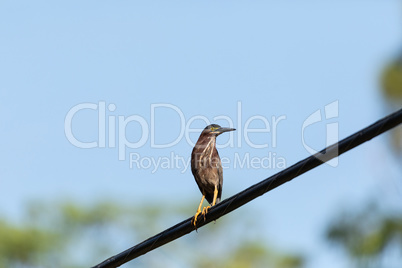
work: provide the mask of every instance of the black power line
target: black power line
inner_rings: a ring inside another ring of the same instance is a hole
[[[346,152],[402,123],[402,108],[384,118],[333,145],[329,146],[318,153],[309,157],[262,181],[223,201],[210,209],[206,216],[206,220],[201,214],[197,219],[197,228],[201,227],[236,209],[263,194],[324,163]],[[135,258],[191,232],[195,229],[191,222],[191,217],[160,233],[112,257],[93,267],[94,268],[106,268],[117,267]]]

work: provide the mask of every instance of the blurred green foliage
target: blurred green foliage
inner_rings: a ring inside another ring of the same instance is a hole
[[[385,67],[381,78],[383,95],[384,95],[388,105],[393,109],[400,109],[402,104],[402,52],[399,57],[398,57],[387,66]],[[390,139],[392,151],[397,154],[400,159],[402,156],[402,126],[400,126],[391,131],[391,139]]]
[[[305,259],[299,255],[293,255],[276,252],[275,250],[268,248],[265,243],[257,241],[251,241],[249,242],[245,241],[223,258],[218,258],[214,259],[208,258],[200,259],[198,263],[197,267],[219,267],[242,268],[262,267],[277,268],[293,268],[302,267]]]
[[[402,55],[391,63],[384,69],[381,80],[382,80],[382,88],[385,96],[388,100],[398,102],[399,104],[402,103]]]
[[[52,232],[45,230],[29,226],[18,226],[10,224],[4,221],[0,221],[0,267],[10,267],[40,265],[41,261],[41,256],[47,254],[51,255],[53,250],[58,244],[58,235]]]
[[[374,205],[371,205],[361,211],[352,210],[343,213],[335,218],[329,227],[327,233],[327,237],[330,241],[344,249],[352,261],[356,263],[357,267],[382,267],[384,258],[392,249],[396,249],[402,252],[402,215],[394,213],[385,214]]]
[[[21,226],[7,222],[3,219],[0,223],[0,268],[17,267],[90,267],[119,252],[155,234],[188,217],[194,213],[193,208],[181,205],[167,204],[163,207],[159,204],[151,204],[129,207],[109,201],[103,201],[92,205],[86,206],[70,202],[64,202],[49,204],[32,202],[27,206],[24,221],[26,225]],[[239,226],[230,216],[225,217],[194,232],[128,263],[124,267],[245,267],[299,268],[304,264],[303,256],[279,252],[268,246],[266,242],[259,240],[250,240],[250,234],[247,230],[252,227],[252,221],[248,221],[247,226]]]

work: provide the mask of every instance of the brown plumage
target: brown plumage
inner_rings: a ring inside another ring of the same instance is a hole
[[[223,128],[215,124],[213,124],[206,127],[202,132],[192,152],[191,159],[191,169],[196,182],[203,196],[193,221],[194,225],[196,225],[197,216],[201,213],[201,207],[205,197],[212,206],[221,201],[223,179],[223,175],[221,161],[216,146],[216,137],[224,132],[236,130],[232,128]],[[202,210],[204,217],[208,210],[209,206]]]

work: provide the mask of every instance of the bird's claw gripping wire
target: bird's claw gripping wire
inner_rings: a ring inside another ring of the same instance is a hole
[[[198,215],[202,213],[201,210],[198,210],[193,218],[191,222],[194,226],[197,230],[197,225],[196,224]]]
[[[201,213],[204,217],[204,222],[206,219],[206,214],[208,213],[208,209],[212,206],[206,206],[208,207],[204,207]]]

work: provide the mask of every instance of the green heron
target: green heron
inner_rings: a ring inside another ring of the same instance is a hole
[[[196,182],[202,194],[202,198],[197,211],[194,217],[193,222],[194,226],[196,226],[197,216],[201,213],[205,216],[209,208],[219,202],[221,198],[223,181],[223,175],[221,161],[216,146],[216,137],[222,133],[236,130],[232,128],[224,128],[216,124],[210,124],[202,132],[192,152],[191,159],[191,169]],[[201,207],[205,198],[212,205],[203,208],[202,213],[201,208]]]

